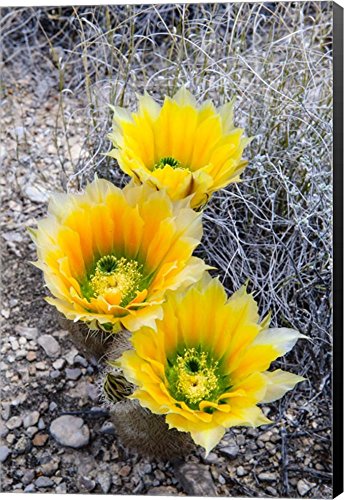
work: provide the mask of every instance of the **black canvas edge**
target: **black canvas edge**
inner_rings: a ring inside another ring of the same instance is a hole
[[[333,432],[332,436],[333,444],[333,497],[335,498],[343,492],[343,391],[343,7],[333,2],[333,75],[334,79],[333,90],[334,103],[333,114],[333,243],[333,381],[332,385],[333,397]]]

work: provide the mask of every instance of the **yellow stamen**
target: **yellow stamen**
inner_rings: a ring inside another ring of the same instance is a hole
[[[106,293],[116,293],[120,292],[122,297],[122,301],[134,294],[139,290],[139,284],[142,278],[142,267],[136,260],[129,260],[123,257],[119,259],[113,256],[103,256],[97,263],[95,272],[90,279],[91,285],[95,296],[103,295]]]
[[[185,355],[177,357],[176,375],[177,375],[176,387],[178,391],[186,400],[192,404],[195,404],[209,397],[213,391],[217,388],[218,382],[218,377],[216,374],[218,362],[210,363],[205,352],[199,353],[193,348],[192,348],[185,351]]]

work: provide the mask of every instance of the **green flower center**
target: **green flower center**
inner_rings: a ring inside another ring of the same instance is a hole
[[[172,157],[163,157],[154,165],[153,170],[159,169],[163,169],[165,166],[169,166],[175,169],[176,168],[183,168],[181,165],[181,163],[179,161]]]
[[[138,291],[142,290],[143,278],[143,266],[133,259],[127,259],[123,257],[119,258],[113,255],[105,255],[98,260],[96,264],[93,272],[82,286],[83,293],[86,298],[97,297],[109,293],[120,293],[121,299],[120,304],[123,308],[132,300],[134,299]]]
[[[166,372],[170,391],[173,397],[178,400],[184,401],[193,409],[197,409],[201,401],[215,401],[219,395],[223,392],[224,386],[224,378],[219,367],[219,362],[215,360],[206,352],[196,348],[185,348],[181,354],[177,354],[169,363]]]

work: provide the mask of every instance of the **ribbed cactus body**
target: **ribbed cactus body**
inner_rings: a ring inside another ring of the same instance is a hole
[[[116,430],[116,434],[124,447],[142,456],[164,460],[171,460],[186,456],[196,447],[188,433],[179,432],[175,429],[169,429],[164,416],[154,414],[149,410],[141,406],[138,401],[126,398],[134,391],[134,386],[126,380],[119,368],[109,368],[103,373],[100,385],[104,403],[108,409]],[[108,352],[107,358],[112,361],[116,360],[124,351],[132,348],[129,340],[129,333],[121,332],[114,337]]]
[[[71,339],[80,352],[81,352],[87,357],[94,356],[98,361],[105,356],[111,346],[112,340],[115,334],[110,334],[100,330],[90,330],[86,324],[81,322],[74,322],[63,317],[59,317],[59,322],[62,328],[69,331]]]
[[[166,423],[163,415],[157,415],[144,408],[135,400],[130,400],[126,399],[109,406],[111,418],[115,426],[116,432],[120,440],[125,447],[141,455],[158,460],[171,460],[183,457],[190,453],[195,447],[188,433],[184,433],[173,429],[169,429]]]

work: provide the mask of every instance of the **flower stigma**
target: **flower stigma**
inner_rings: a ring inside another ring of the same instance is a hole
[[[183,168],[180,162],[174,158],[172,157],[163,157],[154,165],[153,170],[159,169],[163,169],[165,166],[169,166],[173,168],[173,169],[178,168]]]
[[[118,258],[113,255],[105,255],[98,260],[93,274],[89,277],[89,285],[91,289],[92,296],[97,297],[109,293],[121,293],[121,299],[120,305],[125,306],[135,297],[140,288],[140,284],[143,278],[142,269],[142,265],[132,259],[127,259],[123,257]]]
[[[167,374],[174,397],[183,400],[192,407],[198,407],[199,403],[204,400],[212,400],[218,391],[220,383],[220,378],[218,366],[218,362],[213,360],[205,351],[200,352],[194,348],[184,349],[183,355],[177,355],[175,361]]]

